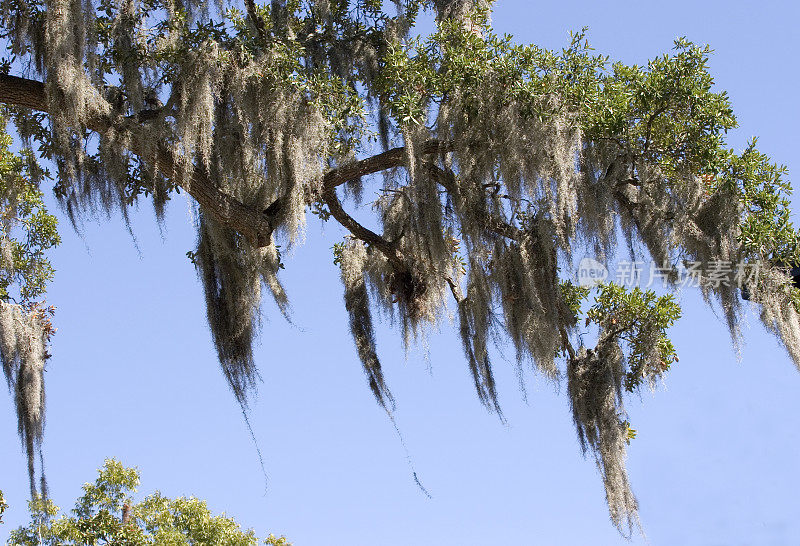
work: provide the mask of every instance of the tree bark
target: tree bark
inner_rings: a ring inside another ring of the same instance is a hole
[[[271,219],[260,211],[246,205],[222,191],[201,169],[194,168],[188,177],[181,177],[176,156],[165,146],[159,145],[156,156],[156,168],[193,197],[204,210],[221,223],[237,231],[258,246],[270,245],[273,228]],[[0,103],[41,111],[48,112],[48,103],[43,82],[7,75],[0,75]],[[127,131],[131,137],[130,151],[142,157],[148,135],[146,128],[140,124],[131,124],[131,120],[118,115],[106,114],[113,110],[105,100],[99,97],[99,105],[88,117],[87,126],[90,130],[103,133],[113,127],[121,131]]]

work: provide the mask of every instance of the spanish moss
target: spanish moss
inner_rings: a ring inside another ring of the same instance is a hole
[[[37,455],[41,456],[44,422],[45,401],[44,374],[46,361],[49,356],[46,350],[48,339],[48,331],[42,313],[38,309],[28,310],[17,304],[0,302],[0,360],[2,360],[3,372],[11,394],[14,398],[18,422],[18,431],[26,452],[32,499],[37,495],[36,465]],[[38,494],[47,495],[43,472],[40,472],[41,490]]]

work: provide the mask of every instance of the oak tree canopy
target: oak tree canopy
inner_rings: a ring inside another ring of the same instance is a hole
[[[442,321],[455,320],[479,401],[502,417],[492,370],[490,345],[511,343],[519,364],[565,386],[581,445],[597,462],[613,523],[625,534],[638,527],[637,504],[625,471],[626,450],[633,435],[623,407],[626,394],[655,384],[678,358],[666,332],[681,312],[672,296],[610,283],[588,288],[574,281],[575,258],[587,252],[606,263],[621,251],[663,266],[672,289],[679,285],[679,266],[692,261],[725,274],[701,285],[704,301],[721,309],[736,345],[745,292],[767,328],[779,337],[795,364],[800,366],[800,296],[786,271],[800,260],[800,239],[790,221],[787,171],[758,151],[755,141],[740,154],[727,148],[725,136],[737,123],[726,93],[716,90],[708,68],[709,48],[679,39],[672,51],[641,66],[628,66],[594,53],[581,31],[560,52],[519,44],[492,31],[490,0],[272,0],[268,3],[185,0],[0,0],[0,26],[7,53],[0,76],[0,100],[24,147],[14,155],[5,136],[0,161],[0,358],[17,409],[20,434],[28,455],[32,493],[45,488],[35,480],[44,422],[44,370],[52,327],[43,292],[53,272],[44,252],[58,243],[55,219],[42,204],[42,187],[51,186],[72,225],[117,211],[126,219],[129,207],[150,200],[160,218],[173,193],[187,192],[196,204],[197,249],[189,253],[204,287],[209,325],[225,378],[244,410],[259,378],[251,347],[258,330],[264,289],[287,317],[290,303],[278,276],[284,265],[279,250],[301,245],[308,213],[343,226],[350,235],[333,243],[356,351],[377,402],[391,414],[395,403],[382,371],[373,328],[376,311],[390,317],[410,345]],[[420,37],[414,22],[430,15],[436,20],[433,33]]]
[[[140,472],[135,468],[126,468],[116,459],[106,459],[94,483],[84,483],[82,493],[70,514],[59,514],[59,508],[50,498],[34,497],[29,503],[31,519],[29,524],[11,531],[7,546],[44,546],[112,544],[124,544],[130,546],[143,546],[165,544],[178,546],[199,544],[241,546],[293,546],[285,538],[272,535],[260,540],[252,530],[244,530],[231,518],[224,515],[213,515],[205,501],[192,497],[169,498],[157,491],[137,503],[134,496],[140,483]]]

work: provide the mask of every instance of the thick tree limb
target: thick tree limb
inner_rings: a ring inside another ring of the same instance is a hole
[[[336,187],[333,186],[326,189],[322,196],[323,201],[327,204],[332,217],[335,219],[354,236],[364,242],[376,248],[384,254],[386,258],[402,270],[408,269],[403,260],[403,257],[394,244],[381,236],[360,224],[345,211],[336,193]]]
[[[326,173],[323,179],[323,191],[333,188],[355,179],[382,171],[402,166],[405,152],[405,147],[397,147],[387,151],[353,163],[336,168]],[[429,155],[448,151],[448,147],[439,141],[431,139],[422,146],[421,155]]]
[[[157,169],[186,191],[209,213],[218,221],[235,230],[259,246],[269,245],[273,228],[270,215],[247,206],[221,191],[203,170],[194,168],[188,178],[180,176],[179,160],[166,146],[159,146],[156,153]],[[359,177],[398,167],[403,164],[405,148],[398,147],[376,155],[329,171],[323,178],[323,198],[331,210],[333,217],[356,236],[380,249],[393,261],[398,260],[397,252],[383,238],[360,225],[343,210],[335,192],[336,187]],[[48,106],[44,84],[38,81],[7,75],[0,75],[0,103],[47,112]],[[107,102],[98,96],[99,105],[89,117],[87,128],[102,134],[113,127],[119,131],[128,131],[131,137],[131,152],[143,157],[148,136],[144,125],[132,123],[132,119],[112,114],[113,110]],[[425,155],[446,151],[446,147],[436,140],[423,144],[421,153]],[[258,24],[257,16],[254,22]]]
[[[328,206],[331,216],[357,238],[381,251],[391,262],[405,270],[408,266],[403,263],[403,257],[394,243],[363,226],[346,212],[336,194],[336,187],[356,178],[400,166],[404,158],[405,148],[399,147],[351,164],[330,171],[324,176],[322,199]],[[522,238],[522,230],[490,214],[486,214],[483,219],[486,229],[509,239],[518,240]],[[425,164],[436,181],[455,197],[458,197],[458,188],[454,176],[429,162]],[[421,152],[426,155],[447,151],[447,147],[436,141],[428,141]]]
[[[182,177],[177,158],[169,149],[162,145],[158,147],[156,154],[157,169],[192,196],[202,208],[218,221],[235,230],[260,247],[270,244],[273,227],[270,217],[222,192],[203,170],[195,168],[188,177]],[[148,135],[145,127],[121,116],[112,114],[112,107],[98,96],[98,105],[89,116],[87,127],[95,132],[104,133],[112,127],[119,131],[128,131],[131,137],[131,152],[140,156],[144,155]],[[8,75],[0,75],[0,103],[46,112],[48,108],[44,84],[40,82]]]
[[[273,228],[272,215],[249,207],[222,191],[202,169],[194,168],[188,177],[182,176],[178,158],[165,146],[161,145],[157,147],[155,160],[157,169],[186,191],[216,220],[240,233],[259,247],[270,244]],[[393,244],[360,224],[345,212],[335,192],[336,187],[354,179],[401,166],[404,160],[405,148],[398,147],[371,157],[333,169],[324,175],[322,198],[328,205],[333,217],[355,236],[383,252],[387,258],[398,265],[402,265],[402,258]],[[145,157],[148,136],[146,126],[133,119],[114,114],[110,104],[98,96],[98,105],[89,116],[86,127],[101,134],[111,129],[128,133],[130,137],[130,152]],[[0,75],[0,103],[47,112],[48,106],[44,84],[38,81],[7,75]],[[494,218],[486,217],[487,229],[509,238],[516,239],[519,235],[518,229]],[[440,142],[433,140],[425,143],[420,151],[421,155],[430,155],[447,151],[448,147]],[[447,173],[431,165],[434,174],[448,191],[455,192],[454,180],[448,179]]]
[[[336,194],[336,188],[349,181],[365,176],[401,166],[404,162],[405,147],[396,147],[374,156],[333,169],[324,175],[323,180],[322,199],[328,206],[333,218],[360,240],[373,246],[379,250],[392,262],[403,269],[407,267],[403,262],[402,257],[394,244],[360,224],[344,210]],[[421,153],[427,155],[447,151],[447,147],[438,141],[433,140],[425,143],[422,148]]]
[[[47,107],[44,84],[37,81],[6,75],[0,75],[0,102],[11,105],[42,111],[47,111]]]

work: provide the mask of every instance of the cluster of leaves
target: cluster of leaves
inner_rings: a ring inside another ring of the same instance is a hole
[[[560,281],[560,289],[563,299],[575,318],[575,322],[577,323],[581,311],[582,305],[591,292],[591,288],[587,286],[583,286],[574,283],[570,280]]]
[[[48,212],[43,201],[43,195],[30,171],[32,163],[32,154],[28,149],[16,154],[11,152],[12,138],[5,131],[6,121],[4,111],[0,111],[0,299],[4,301],[14,301],[21,304],[31,304],[44,295],[47,283],[53,278],[55,271],[45,253],[60,243],[56,217]]]
[[[591,112],[600,101],[603,89],[601,80],[607,57],[593,55],[583,32],[573,34],[570,45],[559,53],[533,45],[516,44],[510,35],[500,36],[494,33],[489,25],[488,12],[479,9],[471,15],[468,24],[455,19],[441,20],[437,31],[426,39],[416,38],[390,46],[383,58],[378,86],[400,125],[426,123],[431,103],[443,103],[456,91],[469,97],[471,90],[491,85],[496,92],[496,104],[520,104],[527,116],[545,119],[561,112],[585,109]],[[479,104],[466,104],[465,115],[479,115]],[[558,100],[551,102],[541,99],[549,97]]]
[[[749,260],[778,261],[785,263],[800,263],[800,235],[790,220],[790,205],[791,185],[787,178],[787,168],[774,163],[764,154],[758,151],[754,138],[742,154],[738,155],[728,152],[720,155],[718,172],[706,178],[709,193],[724,192],[738,196],[742,209],[742,219],[739,236],[743,253]]]
[[[594,322],[600,329],[600,337],[598,346],[611,342],[617,343],[624,342],[628,349],[627,360],[628,368],[625,374],[625,387],[630,393],[646,382],[651,383],[669,369],[672,363],[678,360],[676,351],[666,332],[680,316],[681,311],[672,294],[658,296],[651,290],[643,290],[638,287],[628,290],[624,287],[613,282],[599,285],[594,305],[586,313],[586,326]]]
[[[29,502],[32,519],[31,523],[12,532],[7,543],[11,546],[78,545],[123,544],[134,546],[166,544],[177,545],[206,544],[210,545],[255,546],[260,543],[252,530],[243,531],[231,517],[212,515],[205,502],[192,497],[166,498],[157,492],[136,503],[131,498],[139,484],[139,472],[134,468],[127,468],[114,459],[108,459],[99,471],[99,475],[94,483],[86,483],[83,487],[84,494],[78,499],[71,515],[64,514],[58,517],[59,509],[50,499],[38,497]],[[262,544],[273,546],[292,546],[284,537],[268,536]]]
[[[8,507],[7,503],[5,501],[2,490],[0,490],[0,523],[3,523],[2,518],[3,515]]]
[[[743,217],[741,240],[747,249],[765,257],[772,251],[787,259],[796,256],[798,236],[788,220],[788,196],[791,191],[784,167],[776,165],[756,149],[755,139],[740,155],[725,147],[725,134],[738,125],[726,92],[714,92],[714,80],[707,68],[712,49],[678,38],[673,54],[660,56],[643,66],[615,63],[609,67],[609,57],[594,55],[584,32],[573,34],[570,45],[559,52],[513,43],[511,37],[493,34],[483,15],[477,14],[472,22],[481,32],[465,32],[463,24],[452,20],[442,22],[437,33],[424,40],[418,38],[390,46],[383,60],[380,87],[398,121],[420,123],[427,120],[429,101],[442,102],[455,90],[465,91],[492,83],[498,103],[529,105],[531,115],[544,116],[560,111],[577,112],[587,138],[597,141],[611,141],[627,152],[627,161],[653,161],[668,175],[691,173],[703,177],[708,194],[723,190],[734,190],[747,214]],[[558,98],[557,104],[548,112],[542,97]]]
[[[596,91],[588,95],[584,115],[584,127],[591,139],[611,139],[634,157],[658,163],[667,174],[691,172],[701,174],[716,169],[725,133],[736,126],[736,120],[726,93],[713,91],[714,80],[707,70],[711,48],[696,45],[684,39],[677,39],[674,54],[662,56],[650,61],[646,67],[613,63],[610,72],[600,75]]]
[[[423,124],[427,122],[427,106],[432,97],[438,93],[441,82],[435,70],[434,49],[431,42],[423,43],[421,39],[415,38],[406,44],[390,44],[387,53],[382,59],[383,64],[377,84],[390,111],[401,125]]]
[[[526,106],[530,116],[544,117],[560,112],[577,112],[584,130],[589,138],[612,140],[642,156],[660,161],[663,165],[692,162],[698,172],[713,168],[725,132],[737,125],[726,92],[712,92],[713,79],[707,69],[711,49],[680,39],[675,42],[675,53],[651,60],[646,67],[616,63],[609,66],[609,56],[595,55],[586,38],[586,29],[572,34],[570,44],[560,51],[514,43],[511,35],[499,36],[491,30],[486,12],[478,10],[466,28],[463,21],[451,19],[441,21],[437,31],[426,39],[416,38],[390,45],[383,59],[379,86],[400,122],[426,122],[428,101],[442,102],[456,90],[464,92],[491,83],[499,104],[519,103]],[[556,99],[549,103],[542,98]]]
[[[637,430],[631,427],[629,422],[625,420],[624,424],[626,428],[626,440],[629,445],[631,441],[636,438],[637,434]]]
[[[345,251],[346,247],[346,242],[343,241],[335,243],[331,248],[333,252],[333,265],[340,265],[342,261],[342,256]]]

